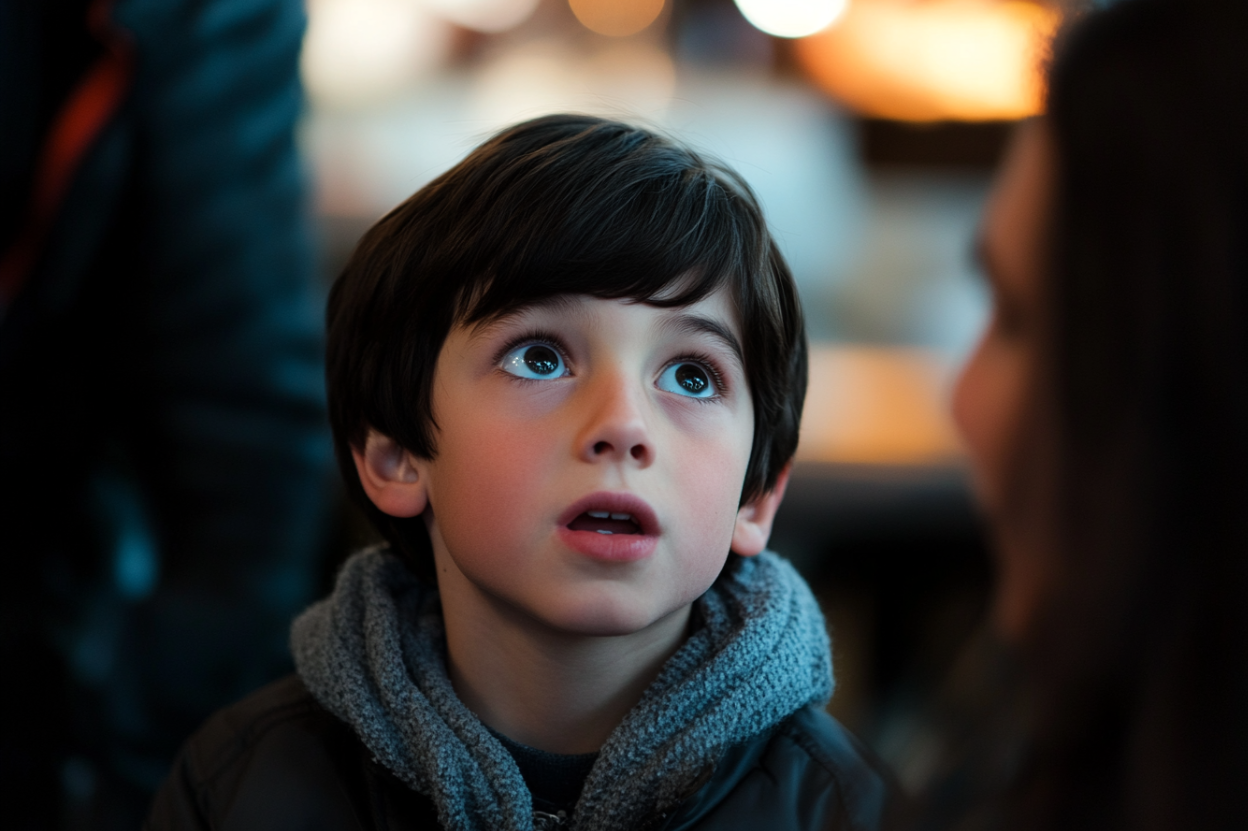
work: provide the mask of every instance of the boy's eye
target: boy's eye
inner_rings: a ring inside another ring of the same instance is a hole
[[[521,378],[534,379],[558,378],[567,374],[562,357],[553,347],[543,344],[527,344],[511,350],[503,358],[501,366],[504,371]]]
[[[661,390],[695,398],[711,398],[718,392],[706,369],[696,363],[688,362],[678,362],[667,367],[659,377],[657,385]]]

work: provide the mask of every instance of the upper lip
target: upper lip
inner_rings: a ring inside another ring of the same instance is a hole
[[[558,520],[560,526],[566,527],[580,515],[589,511],[604,511],[617,514],[628,513],[637,524],[642,534],[658,536],[660,530],[657,516],[654,511],[644,500],[630,493],[612,492],[596,492],[580,499],[567,508],[560,516]]]

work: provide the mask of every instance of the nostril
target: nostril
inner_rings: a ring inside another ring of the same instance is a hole
[[[603,441],[598,441],[593,448],[594,455],[600,455],[610,451],[611,447],[610,443]]]
[[[637,460],[641,460],[645,454],[645,448],[639,444],[633,446],[630,452],[632,457]]]

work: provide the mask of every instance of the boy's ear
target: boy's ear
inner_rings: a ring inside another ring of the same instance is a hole
[[[741,507],[738,512],[733,534],[731,550],[740,556],[755,556],[763,551],[768,541],[775,515],[782,501],[792,469],[792,460],[779,473],[774,487]]]
[[[358,476],[365,492],[374,505],[385,514],[397,517],[414,517],[425,511],[428,499],[424,478],[419,473],[416,458],[391,438],[370,428],[363,449],[352,447],[352,453]]]

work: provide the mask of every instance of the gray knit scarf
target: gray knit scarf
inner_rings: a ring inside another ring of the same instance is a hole
[[[762,733],[808,703],[826,703],[833,685],[828,638],[820,611],[806,584],[787,562],[769,552],[750,559],[734,557],[718,581],[694,604],[702,624],[662,668],[659,675],[601,749],[571,819],[573,829],[624,831],[675,805],[692,782],[729,747]],[[458,699],[447,676],[443,622],[436,590],[420,584],[393,554],[372,548],[356,554],[343,566],[332,594],[303,613],[292,626],[292,647],[298,672],[315,699],[353,728],[370,752],[402,781],[434,800],[442,826],[450,831],[532,831],[531,796],[510,754]]]

